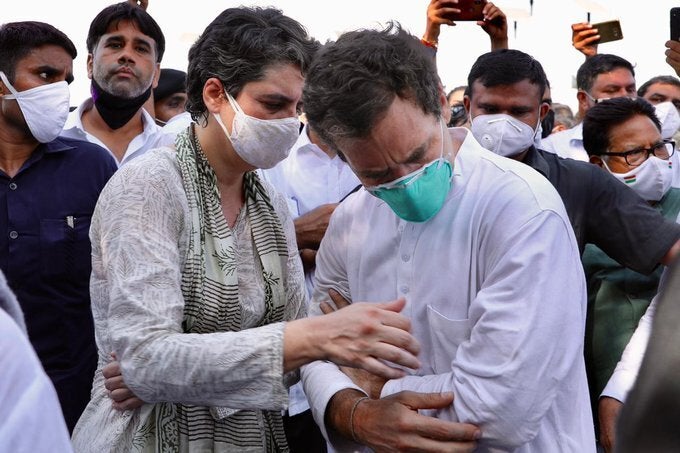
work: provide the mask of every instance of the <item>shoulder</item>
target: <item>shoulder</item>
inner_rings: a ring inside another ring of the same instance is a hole
[[[101,162],[107,164],[111,163],[116,164],[115,160],[107,150],[96,144],[83,140],[61,136],[49,143],[52,146],[69,148],[65,154],[69,158],[76,158],[80,161],[97,162]]]
[[[497,155],[481,147],[469,134],[459,151],[455,161],[454,172],[454,190],[459,190],[463,192],[463,196],[476,198],[479,203],[483,197],[494,197],[493,204],[505,203],[534,203],[538,209],[554,209],[561,211],[563,207],[559,196],[547,178],[526,164]]]

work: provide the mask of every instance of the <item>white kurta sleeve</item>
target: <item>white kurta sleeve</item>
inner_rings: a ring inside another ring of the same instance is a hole
[[[283,409],[288,400],[283,377],[283,322],[237,332],[202,334],[184,333],[182,327],[184,304],[180,283],[189,225],[186,219],[188,210],[181,178],[171,159],[152,160],[145,155],[119,170],[102,193],[93,218],[91,233],[93,249],[92,301],[95,318],[105,319],[96,326],[105,330],[98,338],[98,347],[109,347],[118,354],[125,382],[141,400],[149,402],[167,402],[255,409]],[[304,298],[304,292],[290,300],[299,305],[285,309],[287,314],[294,317],[304,314],[300,311]],[[289,233],[293,227],[288,216],[286,229]],[[295,267],[295,260],[290,260],[289,265]],[[299,289],[303,291],[303,284],[298,282]],[[289,247],[295,248],[293,240]]]

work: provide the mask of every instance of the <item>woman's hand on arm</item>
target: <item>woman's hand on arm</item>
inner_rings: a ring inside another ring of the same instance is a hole
[[[388,361],[398,365],[413,369],[419,368],[420,364],[416,356],[419,351],[419,345],[416,339],[410,334],[411,324],[407,318],[399,313],[404,307],[405,299],[401,298],[387,303],[354,303],[328,314],[287,322],[284,332],[284,371],[289,371],[316,360],[326,360],[345,366],[360,368],[387,379],[395,379],[403,376],[404,372],[383,362]]]

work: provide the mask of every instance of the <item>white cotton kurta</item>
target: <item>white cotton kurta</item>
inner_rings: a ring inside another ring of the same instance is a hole
[[[352,301],[389,301],[403,295],[408,301],[403,313],[412,320],[413,333],[421,345],[421,368],[411,376],[386,382],[381,396],[408,390],[423,392],[451,391],[456,395],[452,407],[436,412],[438,418],[473,423],[482,429],[479,451],[556,452],[594,452],[595,444],[583,358],[583,342],[586,307],[586,289],[577,244],[560,198],[548,181],[529,167],[483,150],[469,132],[455,160],[453,186],[440,213],[425,223],[409,223],[398,218],[385,203],[362,190],[337,208],[317,256],[317,283],[311,310],[318,312],[318,301],[326,299],[327,290],[333,286]],[[356,447],[323,427],[325,408],[332,395],[344,388],[356,388],[334,365],[327,362],[315,362],[303,368],[303,381],[315,418],[338,451]]]
[[[122,167],[113,177],[102,193],[92,219],[91,236],[93,255],[93,272],[91,280],[92,305],[99,361],[94,380],[91,400],[74,430],[73,441],[76,452],[130,451],[132,435],[150,413],[152,405],[148,404],[134,411],[119,412],[112,409],[100,369],[111,361],[109,354],[115,351],[120,359],[125,382],[136,395],[146,402],[176,402],[205,406],[221,406],[233,409],[285,409],[287,402],[287,387],[292,379],[283,379],[283,322],[254,328],[264,315],[264,287],[255,256],[247,213],[242,210],[234,230],[240,301],[242,308],[244,331],[203,334],[182,333],[184,302],[180,286],[191,227],[186,195],[173,148],[164,148],[151,151]],[[296,246],[293,224],[284,200],[265,183],[287,238],[289,256],[286,283],[287,300],[283,319],[293,319],[305,315],[304,277]]]

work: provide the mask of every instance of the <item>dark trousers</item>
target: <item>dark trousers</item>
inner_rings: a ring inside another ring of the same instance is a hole
[[[320,430],[314,420],[310,409],[297,415],[293,416],[284,415],[283,419],[285,432],[291,453],[327,453],[326,442],[322,435]]]

